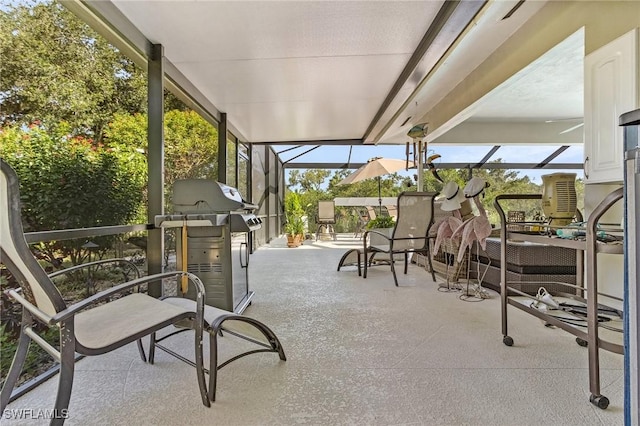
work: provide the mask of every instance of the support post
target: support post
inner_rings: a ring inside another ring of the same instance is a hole
[[[163,130],[164,120],[164,81],[163,46],[155,43],[151,48],[151,56],[148,62],[148,213],[147,222],[153,224],[156,215],[162,215],[164,211],[164,134]],[[148,275],[162,272],[162,265],[164,249],[164,232],[162,228],[148,230],[147,255]],[[149,283],[149,295],[156,297],[162,296],[162,282],[157,282]]]
[[[417,191],[422,193],[424,182],[424,174],[423,153],[424,147],[422,139],[418,139],[418,146],[417,151],[418,155],[417,174],[418,178],[417,179]]]
[[[220,121],[218,129],[218,181],[225,184],[227,183],[227,113],[220,113]]]
[[[271,231],[271,199],[270,195],[272,192],[272,188],[270,180],[271,171],[270,168],[271,167],[270,160],[271,151],[269,146],[264,146],[264,157],[265,181],[265,208],[266,216],[265,231],[266,237],[265,241],[267,242],[271,241],[272,237]]]
[[[275,236],[278,237],[282,229],[282,221],[281,212],[283,211],[283,207],[281,203],[280,182],[281,181],[280,177],[284,175],[284,171],[280,160],[277,154],[276,155],[274,150],[274,162],[275,184],[274,190],[275,200],[275,211],[274,220],[276,224],[276,229],[278,230]]]

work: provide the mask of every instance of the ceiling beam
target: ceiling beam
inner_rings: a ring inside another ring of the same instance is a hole
[[[569,146],[564,145],[566,146],[562,146],[555,151],[536,166],[536,168],[542,168],[544,167],[559,155],[563,152],[569,148]]]
[[[251,145],[331,145],[335,146],[340,145],[344,146],[347,145],[363,145],[362,139],[338,139],[334,140],[306,140],[284,141],[272,141],[254,142],[250,142]]]
[[[375,126],[380,120],[385,112],[392,102],[400,92],[402,88],[415,70],[435,39],[460,3],[459,1],[445,1],[415,50],[396,81],[380,106],[364,135],[363,139],[365,140],[369,137]]]
[[[293,157],[288,160],[283,162],[283,165],[285,165],[294,160],[300,157],[305,155],[310,152],[319,148],[320,148],[320,144],[316,146],[311,148]]]
[[[377,143],[382,135],[396,119],[400,113],[407,110],[406,105],[414,96],[419,85],[446,54],[450,47],[465,30],[469,24],[487,1],[445,1],[396,81],[382,103],[363,136],[364,143]],[[405,117],[403,124],[407,125],[418,124],[418,117]]]
[[[296,146],[295,146],[285,149],[281,151],[276,152],[278,155],[282,153],[283,153],[300,148],[302,147],[302,145],[298,145]]]
[[[477,164],[472,167],[475,168],[479,168],[487,162],[495,153],[500,147],[499,145],[495,145]]]
[[[434,139],[461,122],[471,108],[486,95],[571,35],[583,28],[585,29],[584,48],[585,55],[634,28],[638,27],[638,2],[630,1],[550,1],[544,2],[526,1],[514,16],[503,22],[508,22],[533,8],[540,8],[529,18],[480,64],[426,112],[419,120],[429,122],[431,134]]]
[[[503,169],[526,170],[539,169],[539,163],[492,163],[494,162],[480,165],[469,163],[441,163],[437,164],[437,169]],[[295,162],[284,164],[284,169],[356,169],[367,163],[330,163],[304,162]],[[583,168],[583,163],[549,163],[541,168],[547,169],[564,170],[578,170]]]

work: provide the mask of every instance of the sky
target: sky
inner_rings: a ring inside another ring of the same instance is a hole
[[[504,162],[521,163],[536,163],[542,161],[558,149],[557,145],[539,146],[504,145],[491,157],[490,161],[500,159]],[[442,155],[438,161],[450,163],[477,163],[493,148],[487,145],[475,146],[451,146],[433,145],[428,147],[428,153]],[[374,157],[405,159],[405,145],[379,145],[377,146],[354,146],[351,152],[351,163],[363,163]],[[350,146],[323,146],[291,161],[291,163],[302,162],[348,162]],[[569,148],[552,161],[558,163],[583,163],[583,145],[576,145]],[[543,170],[518,170],[520,176],[529,176],[534,183],[542,184],[541,175],[563,171],[552,169]],[[313,147],[308,145],[279,154],[282,160],[286,161]],[[577,174],[577,178],[583,178],[583,169],[567,170]],[[274,146],[275,152],[281,152],[293,146]],[[400,171],[400,175],[409,176],[415,173],[415,171]]]

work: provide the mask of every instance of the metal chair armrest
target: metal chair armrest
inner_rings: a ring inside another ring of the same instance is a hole
[[[21,304],[21,305],[37,318],[47,324],[51,324],[52,317],[47,314],[31,303],[25,298],[20,294],[22,289],[9,289],[4,292],[7,296]]]
[[[367,243],[367,237],[371,234],[379,235],[389,241],[389,244],[391,248],[392,246],[392,239],[391,237],[380,232],[375,230],[369,230],[365,232],[363,236],[363,242],[365,250],[368,248],[372,248],[373,246],[372,247],[370,243],[371,242]]]
[[[388,240],[391,240],[391,237],[380,232],[375,230],[367,230],[369,231],[365,231],[364,238],[366,241],[366,237],[371,233],[374,233],[383,237]]]
[[[140,277],[140,272],[136,265],[131,261],[127,259],[123,258],[114,258],[108,259],[99,260],[74,266],[67,268],[48,274],[49,278],[52,278],[60,276],[79,270],[93,266],[98,265],[110,263],[122,263],[127,264],[135,271],[136,275],[136,279]]]
[[[116,294],[118,294],[131,288],[142,284],[167,278],[177,276],[182,276],[186,275],[196,286],[197,290],[197,313],[199,318],[203,318],[204,304],[204,297],[205,291],[204,286],[200,280],[196,275],[187,272],[179,271],[172,271],[148,276],[140,278],[124,283],[115,286],[100,292],[68,307],[68,308],[58,313],[50,319],[49,324],[53,325],[66,320],[78,313]]]

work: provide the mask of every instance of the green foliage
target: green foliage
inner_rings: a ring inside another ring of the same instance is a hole
[[[287,220],[287,221],[284,225],[284,232],[288,235],[295,235],[295,228],[294,224],[292,220]]]
[[[165,206],[168,211],[172,211],[171,192],[175,179],[198,178],[217,179],[217,171],[218,135],[217,130],[196,113],[192,111],[181,111],[176,110],[165,113]],[[112,147],[131,148],[147,153],[147,114],[141,114],[130,115],[124,114],[117,114],[105,130],[105,143]]]
[[[304,214],[304,210],[302,207],[302,198],[300,194],[296,192],[288,192],[285,198],[285,211],[286,215],[298,216],[302,216]]]
[[[376,218],[368,222],[366,227],[367,229],[384,228],[391,228],[395,226],[395,222],[392,216],[377,216]]]
[[[128,114],[116,113],[108,124],[104,130],[104,142],[110,146],[125,146],[140,150],[146,153],[148,143],[147,134],[148,118],[147,114]]]
[[[285,232],[289,235],[302,235],[304,232],[304,223],[301,216],[297,215],[293,215],[288,217],[285,226]]]
[[[176,179],[195,178],[217,179],[218,132],[216,128],[211,125],[195,112],[170,111],[165,114],[165,184],[170,188]]]
[[[302,217],[297,217],[294,222],[294,226],[293,228],[295,235],[302,235],[304,232],[304,223],[302,219]]]
[[[25,372],[18,381],[18,385],[44,372],[52,363],[52,357],[43,349],[39,345],[31,344],[28,351],[23,370]],[[0,380],[3,384],[9,369],[17,346],[18,340],[10,333],[6,329],[5,325],[0,325]],[[59,334],[55,329],[47,329],[40,333],[45,340],[54,346],[58,346]]]
[[[499,224],[499,219],[493,204],[496,196],[502,194],[526,193],[541,194],[541,186],[531,181],[524,171],[507,170],[498,168],[494,169],[487,169],[473,170],[473,176],[485,179],[490,184],[480,201],[485,209],[492,223]],[[347,170],[338,170],[329,176],[327,190],[318,190],[322,184],[314,183],[311,190],[306,192],[300,191],[299,195],[304,209],[309,218],[315,218],[317,214],[317,201],[339,197],[378,197],[378,186],[377,179],[370,179],[347,185],[338,185],[338,183],[353,171]],[[402,177],[396,174],[385,175],[380,178],[382,196],[397,196],[403,191],[415,190],[416,186],[410,177]],[[357,219],[349,209],[337,206],[336,211],[337,223],[335,227],[338,232],[345,232],[354,230]],[[437,171],[445,182],[452,181],[456,182],[463,189],[470,177],[468,169],[447,169]],[[543,212],[539,203],[524,201],[511,201],[503,204],[506,210],[520,210],[525,211],[528,218],[532,218],[535,214]],[[294,169],[289,176],[289,186],[296,186],[303,187],[302,182],[308,182],[323,174],[308,174],[312,171],[300,172]],[[425,170],[423,187],[425,191],[433,191],[440,192],[445,184],[436,180],[432,174]],[[584,184],[579,178],[576,182],[576,189],[578,196],[578,209],[583,210]],[[491,163],[500,163],[503,161],[499,159]],[[310,222],[310,228],[315,227]]]
[[[322,169],[309,169],[302,173],[297,170],[290,171],[288,188],[292,189],[299,186],[302,192],[308,192],[313,191],[318,192],[322,191],[322,186],[327,178],[330,176],[330,171]]]
[[[304,223],[302,219],[305,213],[301,203],[301,195],[295,192],[288,192],[285,197],[285,211],[286,221],[284,229],[287,234],[291,235],[304,234]]]
[[[146,177],[145,158],[132,147],[121,146],[107,147],[86,137],[66,135],[67,126],[61,125],[49,133],[36,125],[28,128],[7,127],[0,130],[0,156],[12,166],[20,179],[22,214],[25,232],[127,224],[133,222],[140,222],[144,217],[141,204]],[[87,253],[80,247],[85,241],[63,241],[40,244],[40,250],[48,261],[55,263],[57,249],[64,257],[69,256],[74,264],[80,263]],[[108,236],[94,239],[101,247],[111,246]]]
[[[38,121],[48,129],[62,121],[68,122],[75,134],[86,134],[100,141],[102,130],[116,112],[133,113],[146,110],[146,77],[133,63],[72,13],[58,3],[45,1],[18,5],[14,4],[4,8],[0,16],[0,56],[3,70],[0,74],[0,91],[3,95],[0,121],[3,125],[26,124]]]

